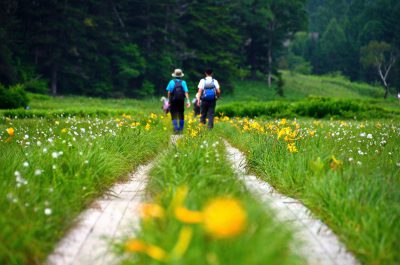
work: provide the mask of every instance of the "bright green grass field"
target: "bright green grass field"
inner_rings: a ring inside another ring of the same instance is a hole
[[[0,189],[0,264],[41,264],[57,242],[71,225],[75,217],[96,197],[100,195],[116,181],[122,179],[137,166],[154,156],[169,140],[168,132],[164,130],[164,121],[157,116],[131,116],[107,118],[48,117],[39,119],[11,119],[3,117],[0,121],[0,176],[1,180]],[[14,135],[10,136],[6,128],[14,128]]]
[[[400,125],[389,121],[369,121],[359,122],[299,120],[297,127],[289,121],[235,119],[229,123],[218,124],[217,130],[236,146],[246,152],[251,169],[283,193],[301,200],[334,231],[363,264],[374,265],[391,265],[400,263],[398,240],[400,236]]]

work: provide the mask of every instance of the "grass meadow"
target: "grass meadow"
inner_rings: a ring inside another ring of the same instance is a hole
[[[400,260],[398,249],[400,205],[400,132],[400,125],[389,120],[375,121],[332,121],[308,119],[294,120],[268,120],[230,119],[226,117],[224,122],[218,125],[218,131],[247,154],[250,169],[283,193],[301,200],[319,217],[338,234],[341,239],[363,264],[397,264]]]
[[[133,117],[125,115],[111,118],[49,117],[45,118],[25,119],[3,117],[0,122],[0,158],[1,176],[0,203],[1,207],[0,224],[0,264],[40,264],[69,227],[76,216],[94,199],[114,183],[122,179],[137,166],[155,155],[161,146],[165,146],[169,139],[168,134],[164,129],[164,121],[155,115],[144,115]]]
[[[170,145],[171,126],[169,117],[162,115],[160,100],[102,99],[78,97],[51,98],[47,96],[31,94],[30,110],[0,110],[0,176],[2,180],[0,194],[0,264],[42,264],[57,242],[73,224],[74,218],[97,197],[145,161],[158,157],[157,162],[151,173],[147,202],[142,206],[142,221],[138,233],[121,238],[115,249],[124,259],[123,264],[302,264],[303,259],[295,254],[292,247],[301,243],[294,241],[291,226],[275,221],[273,211],[256,201],[236,178],[225,156],[223,137],[247,154],[249,169],[283,193],[301,200],[336,233],[362,264],[375,265],[400,264],[397,240],[400,236],[400,150],[399,102],[392,98],[385,102],[380,99],[383,89],[369,85],[352,83],[340,77],[321,77],[294,75],[284,71],[285,87],[285,98],[279,98],[260,81],[237,81],[234,94],[223,96],[217,105],[231,112],[229,116],[218,117],[214,131],[205,130],[191,114],[187,117],[184,134],[176,145]]]

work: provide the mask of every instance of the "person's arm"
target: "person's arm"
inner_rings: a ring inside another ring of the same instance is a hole
[[[167,93],[167,99],[170,100],[171,93],[172,89],[171,88],[171,83],[174,81],[171,80],[168,84],[167,89],[166,87]]]
[[[219,83],[217,80],[216,92],[217,96],[217,99],[220,98],[221,92]]]
[[[200,106],[200,102],[201,104],[200,99],[202,92],[202,88],[199,87],[198,90],[198,92],[196,96],[197,100],[197,105]]]
[[[191,104],[190,101],[189,94],[186,92],[185,91],[186,103],[187,108],[189,108]]]

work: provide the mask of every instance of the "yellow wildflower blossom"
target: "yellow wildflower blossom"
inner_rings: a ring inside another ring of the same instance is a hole
[[[167,255],[166,251],[157,246],[149,244],[137,239],[130,239],[132,240],[128,240],[125,244],[125,250],[128,252],[133,252],[142,253],[146,254],[152,258],[159,261],[165,261],[167,257]]]
[[[158,204],[150,203],[146,203],[141,205],[141,214],[142,218],[146,219],[155,218],[163,218],[165,215],[165,210]]]
[[[64,127],[61,131],[61,133],[66,133],[68,130],[65,128]]]
[[[7,133],[11,136],[14,136],[14,132],[15,132],[14,128],[10,127],[11,128],[6,129]]]
[[[288,149],[290,153],[297,153],[298,151],[297,146],[296,148],[295,143],[290,143],[287,145],[287,149]]]
[[[180,206],[175,209],[175,215],[178,220],[182,222],[190,224],[194,224],[201,223],[203,220],[203,216],[201,212],[197,211],[192,211]]]
[[[150,130],[151,126],[148,122],[145,127],[145,130],[148,130],[146,131]]]
[[[245,228],[247,221],[247,215],[243,207],[240,202],[234,199],[230,198],[217,198],[209,203],[205,208],[203,212],[204,220],[204,226],[207,232],[212,236],[219,239],[233,237],[239,235]]]
[[[336,170],[342,166],[343,164],[344,163],[340,160],[338,160],[335,158],[336,157],[332,155],[330,164],[330,168],[335,171]]]

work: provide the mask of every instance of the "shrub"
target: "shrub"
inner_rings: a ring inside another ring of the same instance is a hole
[[[259,102],[250,102],[242,103],[238,102],[220,106],[217,110],[217,114],[223,114],[230,117],[236,116],[243,117],[256,117],[260,116],[281,117],[295,117],[300,116],[318,118],[329,118],[331,117],[347,119],[364,118],[389,118],[400,117],[400,111],[390,111],[373,105],[366,101],[361,101],[325,98],[321,97],[311,97],[304,100],[291,103],[283,101]]]
[[[29,99],[22,85],[18,84],[7,88],[3,87],[5,86],[0,85],[0,109],[10,109],[22,107],[26,107],[29,103]]]

